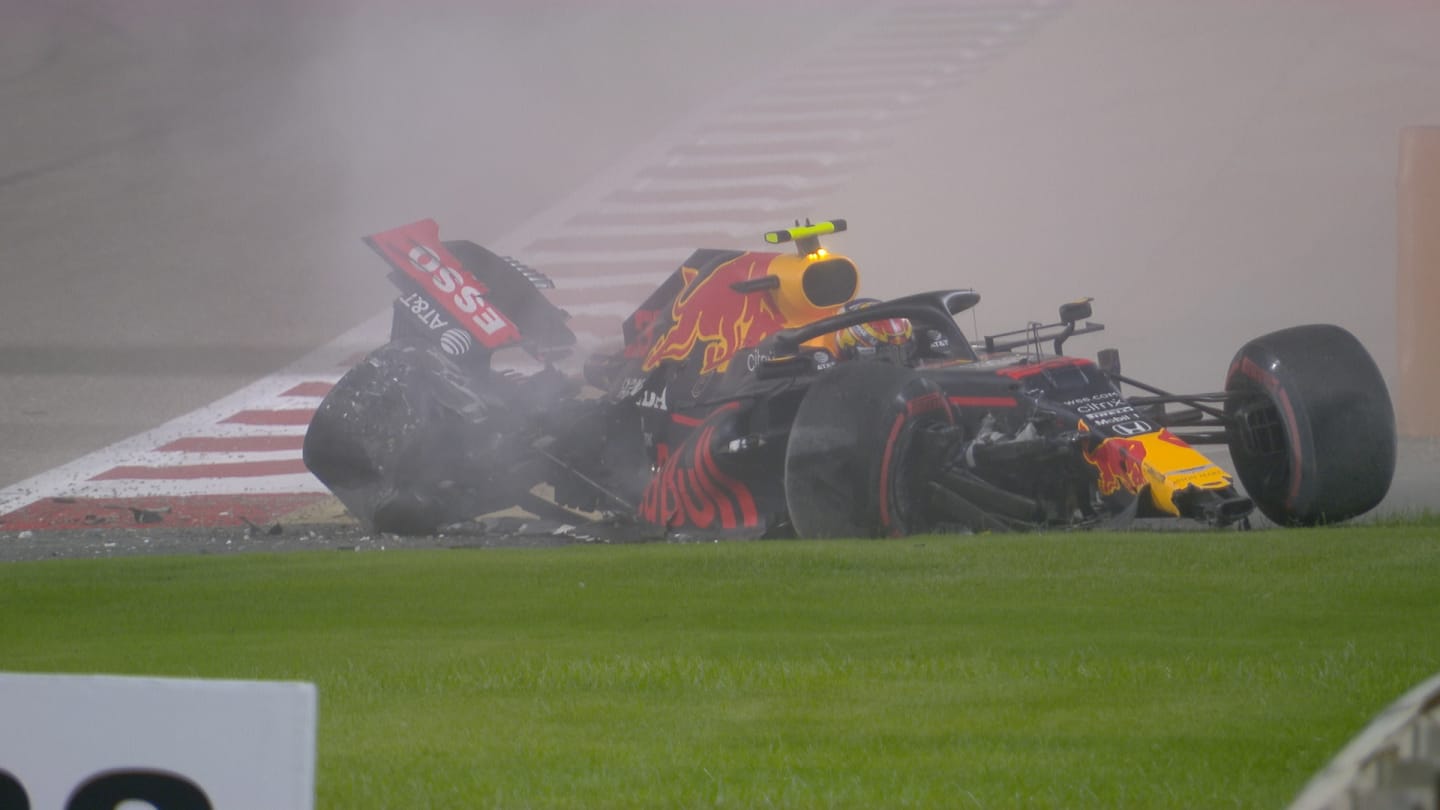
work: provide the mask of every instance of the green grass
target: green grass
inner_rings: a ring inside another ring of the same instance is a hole
[[[1381,709],[1440,666],[1440,530],[1421,524],[1283,532],[996,536],[868,542],[785,542],[579,547],[552,549],[58,561],[0,567],[0,669],[311,680],[320,690],[319,808],[606,807],[1284,807],[1309,777]]]

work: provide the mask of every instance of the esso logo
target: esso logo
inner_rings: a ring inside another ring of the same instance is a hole
[[[407,256],[412,265],[429,276],[433,285],[439,292],[452,295],[453,302],[462,312],[471,316],[471,320],[487,334],[495,334],[508,325],[502,316],[485,302],[479,289],[465,283],[465,277],[457,270],[445,264],[433,250],[423,244],[412,247]]]

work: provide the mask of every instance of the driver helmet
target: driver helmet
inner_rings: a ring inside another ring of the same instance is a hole
[[[874,355],[885,346],[906,347],[913,342],[913,327],[908,318],[885,318],[880,320],[862,323],[839,330],[835,334],[840,356],[849,359],[859,356]],[[876,298],[857,298],[846,304],[841,311],[850,312],[880,303]]]

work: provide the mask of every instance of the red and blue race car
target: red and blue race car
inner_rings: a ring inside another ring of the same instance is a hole
[[[1389,490],[1397,445],[1390,398],[1374,361],[1351,333],[1332,325],[1299,325],[1250,340],[1237,353],[1220,392],[1175,395],[1123,375],[1116,351],[1101,351],[1097,361],[1063,354],[1069,338],[1099,331],[1088,300],[1061,305],[1056,322],[972,340],[954,318],[981,300],[971,289],[930,291],[885,301],[860,298],[860,271],[850,259],[821,245],[820,238],[846,230],[842,219],[767,232],[767,250],[697,249],[624,320],[621,349],[583,358],[583,371],[565,370],[577,343],[564,311],[546,299],[544,274],[469,241],[440,241],[437,224],[424,220],[366,238],[390,266],[398,288],[390,339],[348,372],[318,408],[305,438],[305,463],[365,526],[377,531],[423,535],[511,506],[572,524],[601,520],[634,534],[671,537],[896,536],[925,532],[1117,527],[1139,517],[1172,517],[1212,526],[1247,525],[1254,507],[1282,526],[1342,521],[1375,508]],[[1234,475],[1196,447],[1228,445]],[[531,370],[502,367],[505,354],[524,354]]]

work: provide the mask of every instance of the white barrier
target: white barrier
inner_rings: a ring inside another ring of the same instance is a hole
[[[1370,810],[1374,808],[1404,808],[1408,810],[1435,810],[1440,807],[1440,675],[1436,675],[1413,689],[1383,711],[1307,784],[1288,810]]]
[[[0,808],[7,810],[106,810],[121,807],[163,807],[169,810],[221,810],[235,807],[274,810],[313,810],[317,690],[310,683],[67,675],[0,674]]]

